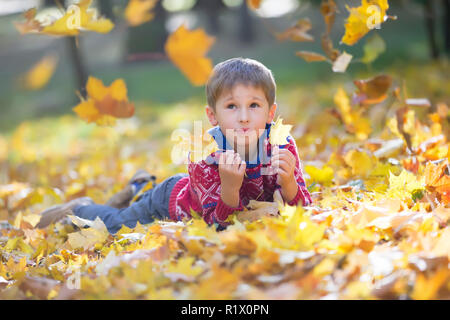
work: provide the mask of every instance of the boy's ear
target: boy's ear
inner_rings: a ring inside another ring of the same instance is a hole
[[[275,103],[270,107],[269,112],[268,118],[267,120],[267,124],[269,124],[273,121],[277,107],[277,104]]]
[[[208,105],[207,105],[205,109],[208,119],[211,124],[211,125],[216,126],[218,123],[217,119],[216,119],[214,110]]]

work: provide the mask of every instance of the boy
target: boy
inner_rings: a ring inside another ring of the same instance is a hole
[[[111,206],[94,204],[89,198],[80,198],[63,205],[57,206],[46,210],[37,226],[42,228],[71,213],[82,218],[93,220],[97,217],[101,218],[110,232],[115,234],[123,225],[134,227],[138,221],[142,224],[150,223],[155,219],[181,220],[190,217],[191,209],[199,213],[208,224],[216,224],[219,230],[230,224],[225,221],[234,211],[242,211],[250,200],[273,201],[274,192],[279,189],[283,199],[289,205],[308,205],[312,203],[311,196],[306,188],[294,139],[289,135],[285,145],[272,148],[269,142],[270,131],[277,106],[275,102],[276,85],[271,71],[253,59],[232,58],[215,66],[206,86],[207,103],[206,114],[210,122],[214,127],[208,131],[218,144],[219,150],[213,153],[204,160],[188,163],[188,174],[178,174],[167,179],[152,189],[144,193],[141,198],[130,206],[120,209]],[[139,188],[135,175],[131,180],[129,186],[136,185],[132,194],[136,194]]]

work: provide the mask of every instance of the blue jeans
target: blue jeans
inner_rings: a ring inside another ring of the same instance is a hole
[[[115,233],[121,229],[122,225],[132,228],[136,226],[137,222],[144,224],[150,223],[157,219],[161,220],[170,219],[168,209],[170,193],[178,180],[188,175],[184,173],[180,173],[170,177],[146,192],[135,202],[126,208],[119,209],[112,207],[98,204],[86,205],[79,205],[73,208],[74,215],[84,219],[94,220],[98,217],[102,220],[110,233]]]

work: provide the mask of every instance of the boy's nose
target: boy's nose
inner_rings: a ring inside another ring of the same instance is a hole
[[[239,118],[240,122],[244,122],[245,123],[249,121],[248,113],[246,109],[244,108],[242,108],[239,114]]]

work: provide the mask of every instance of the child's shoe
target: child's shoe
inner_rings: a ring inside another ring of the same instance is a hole
[[[41,219],[35,227],[38,228],[44,228],[51,224],[56,222],[64,218],[69,215],[72,215],[73,213],[72,209],[79,205],[85,205],[94,204],[93,200],[89,197],[80,197],[82,198],[77,198],[70,201],[64,204],[54,206],[47,209],[41,213]]]
[[[153,184],[156,179],[154,175],[149,174],[147,171],[140,169],[134,175],[127,184],[124,189],[113,195],[105,204],[105,205],[120,209],[124,208],[129,206],[130,202],[133,198],[148,182],[152,181]]]

